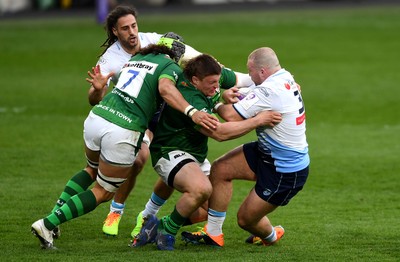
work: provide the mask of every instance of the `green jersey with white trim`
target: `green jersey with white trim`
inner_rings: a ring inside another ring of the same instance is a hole
[[[149,54],[145,55],[137,54],[128,61],[121,70],[118,81],[113,90],[105,96],[103,100],[97,105],[93,107],[92,112],[117,125],[130,130],[138,131],[143,133],[146,129],[151,119],[157,111],[163,100],[160,95],[158,87],[158,82],[160,78],[166,78],[170,79],[175,83],[182,72],[181,68],[165,54]]]
[[[175,150],[180,150],[189,153],[197,159],[201,164],[206,159],[208,152],[208,137],[198,131],[199,127],[191,119],[180,112],[166,105],[162,112],[161,116],[154,133],[154,137],[150,147],[152,161],[153,167],[161,157],[168,158],[168,152]],[[177,88],[188,102],[197,109],[211,114],[214,106],[219,100],[220,94],[220,90],[212,97],[208,97],[198,90],[181,74],[177,82]],[[236,76],[233,71],[223,68],[219,84],[220,88],[226,89],[232,87],[236,84]]]

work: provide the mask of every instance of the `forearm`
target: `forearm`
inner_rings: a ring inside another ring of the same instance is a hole
[[[189,104],[175,86],[172,81],[166,78],[164,78],[159,81],[159,91],[161,96],[168,105],[177,110],[183,113],[185,113],[185,109],[189,106]]]
[[[88,93],[88,98],[90,105],[94,106],[95,105],[99,103],[103,98],[106,92],[107,88],[107,86],[105,86],[101,89],[96,89],[92,86],[91,86]]]
[[[105,94],[108,87],[109,78],[110,79],[114,74],[115,73],[111,72],[106,75],[101,75],[100,65],[96,65],[95,67],[92,67],[92,71],[88,71],[88,76],[90,77],[85,80],[91,84],[90,88],[88,92],[88,98],[89,102],[91,105],[95,105],[99,103],[103,98]]]
[[[240,121],[244,119],[236,112],[237,111],[233,108],[232,104],[226,104],[218,103],[214,108],[216,113],[218,113],[218,115],[226,121]]]
[[[241,121],[225,122],[218,125],[216,129],[211,131],[205,131],[209,133],[208,137],[209,136],[220,142],[223,141],[234,139],[244,135],[248,133],[261,124],[257,118],[252,118]]]
[[[192,119],[193,122],[207,129],[215,129],[217,123],[220,121],[214,116],[205,112],[198,110],[188,103],[181,94],[172,81],[166,78],[164,78],[159,81],[159,90],[160,94],[166,103],[173,108],[183,113]]]

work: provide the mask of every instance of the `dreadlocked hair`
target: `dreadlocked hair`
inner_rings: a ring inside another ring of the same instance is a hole
[[[163,45],[152,44],[147,46],[146,47],[141,49],[139,52],[142,55],[153,54],[157,55],[158,54],[164,54],[168,55],[171,59],[174,59],[175,57],[175,53],[168,47],[164,45]]]
[[[114,35],[113,30],[116,26],[119,19],[120,18],[127,15],[133,15],[136,19],[138,14],[138,13],[136,9],[134,7],[130,6],[125,6],[122,5],[118,6],[109,13],[107,17],[105,26],[104,27],[107,33],[108,38],[106,40],[101,46],[102,47],[106,47],[100,56],[104,54],[109,47],[119,39]]]

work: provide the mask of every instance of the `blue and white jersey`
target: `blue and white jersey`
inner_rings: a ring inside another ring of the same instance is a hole
[[[108,86],[111,80],[116,85],[118,74],[124,65],[129,61],[132,56],[132,54],[127,53],[121,46],[119,41],[114,42],[98,60],[97,64],[100,64],[100,69],[102,74],[105,75],[109,74],[111,72],[115,73],[113,77],[108,81]],[[162,35],[157,33],[145,33],[139,32],[138,35],[141,49],[151,44],[157,44]]]
[[[309,166],[310,160],[308,153],[308,145],[306,139],[305,109],[301,95],[297,85],[291,74],[283,68],[269,77],[261,84],[255,87],[241,100],[233,105],[236,111],[244,118],[250,118],[254,116],[259,112],[266,110],[272,110],[282,114],[282,122],[272,128],[268,127],[260,127],[256,129],[260,150],[266,154],[270,154],[275,161],[276,171],[284,173],[289,173],[299,171]]]

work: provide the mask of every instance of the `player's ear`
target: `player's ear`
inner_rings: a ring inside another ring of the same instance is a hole
[[[192,82],[195,87],[199,84],[200,80],[197,76],[192,76],[191,82]]]
[[[112,27],[112,31],[115,36],[118,37],[117,34],[117,29],[114,27]]]

